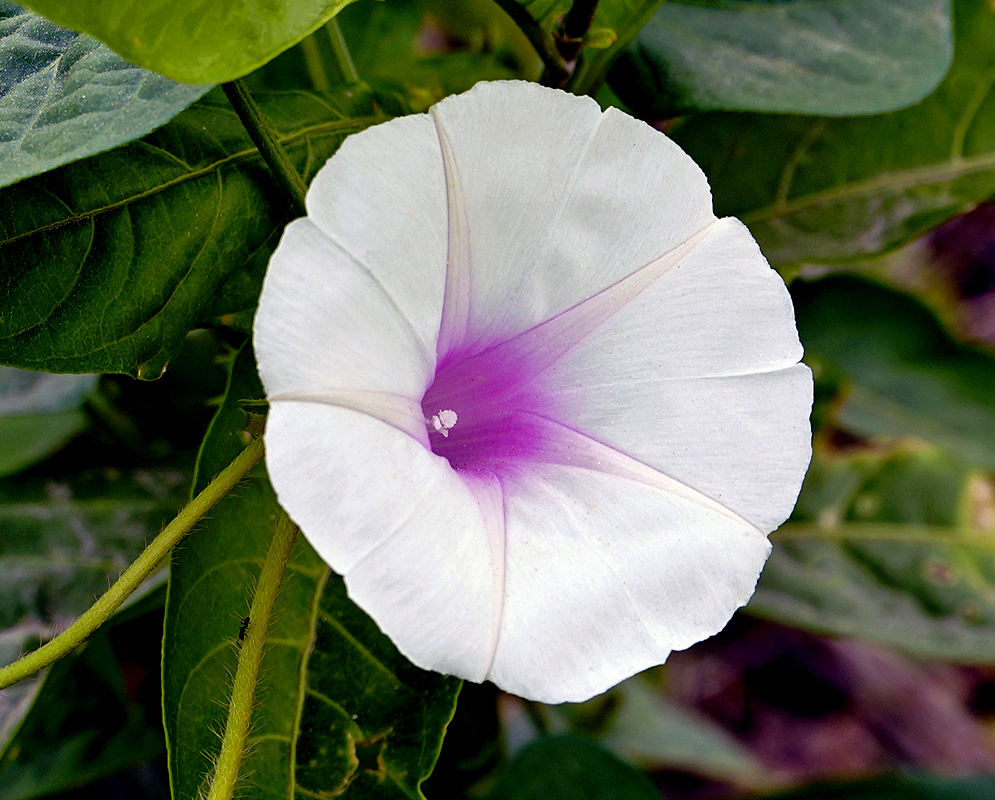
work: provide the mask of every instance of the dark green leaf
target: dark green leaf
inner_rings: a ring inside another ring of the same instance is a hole
[[[264,659],[244,774],[258,797],[297,797],[340,796],[347,798],[420,798],[419,784],[432,771],[458,692],[459,680],[416,669],[401,656],[370,619],[346,598],[343,581],[328,570],[302,536],[293,554],[276,608]],[[164,645],[164,706],[174,800],[194,800],[206,782],[227,711],[229,683],[237,662],[238,634],[251,599],[252,588],[280,510],[262,468],[213,510],[209,521],[177,550],[172,566]],[[246,420],[236,401],[261,396],[252,355],[248,348],[239,356],[225,401],[205,441],[198,469],[200,486],[224,466],[243,444],[238,431]]]
[[[571,735],[543,736],[527,746],[510,761],[497,781],[487,800],[605,800],[660,800],[661,796],[646,777],[593,741]]]
[[[792,519],[770,537],[775,547],[748,609],[763,616],[820,631],[878,641],[913,653],[948,659],[992,661],[995,654],[995,487],[984,473],[927,446],[907,444],[888,451],[860,450],[850,455],[834,455],[818,448]]]
[[[63,792],[158,756],[164,751],[158,685],[158,671],[165,586],[161,585],[137,603],[118,612],[80,648],[51,667],[29,713],[20,723],[16,734],[0,752],[0,795],[6,800],[29,800]]]
[[[806,351],[806,359],[817,371],[841,374],[847,386],[843,404],[837,411],[837,421],[851,432],[867,436],[916,436],[959,454],[967,460],[995,470],[995,355],[991,351],[958,343],[951,338],[930,311],[907,296],[854,277],[837,277],[811,283],[796,281],[792,288],[801,339]]]
[[[13,474],[28,466],[41,460],[59,448],[85,428],[87,419],[80,406],[88,393],[96,386],[96,375],[54,375],[0,367],[0,442],[4,443],[0,451],[0,477]]]
[[[704,168],[714,192],[717,213],[740,216],[750,227],[768,258],[779,268],[808,263],[854,262],[893,249],[995,193],[995,92],[989,77],[995,67],[995,12],[986,0],[955,0],[955,56],[948,75],[934,93],[913,108],[882,115],[846,119],[818,117],[709,113],[695,116],[673,130],[674,139]]]
[[[30,0],[27,5],[55,22],[99,39],[131,62],[179,81],[195,84],[214,84],[233,80],[262,65],[324,24],[351,0],[272,0],[262,4],[246,0],[199,0],[180,4],[169,0],[89,0],[83,3],[72,0]]]
[[[671,0],[660,7],[611,71],[610,82],[621,98],[642,117],[666,118],[694,110],[748,110],[832,115],[874,114],[901,108],[921,100],[938,85],[949,67],[953,53],[951,0],[784,0]]]
[[[0,190],[0,207],[10,210],[0,218],[0,363],[57,372],[123,372],[145,378],[157,378],[188,330],[209,319],[254,308],[266,262],[287,219],[288,208],[231,108],[218,91],[203,99],[147,138]],[[373,96],[357,88],[332,94],[287,93],[262,99],[263,110],[278,131],[296,167],[309,179],[349,134],[385,118]]]
[[[671,702],[642,676],[636,676],[620,684],[609,692],[579,705],[565,704],[556,708],[565,716],[572,730],[597,736],[602,743],[626,761],[648,769],[676,769],[743,786],[760,787],[767,781],[764,767],[750,752],[716,724],[701,715]]]
[[[180,84],[128,63],[110,49],[87,36],[77,34],[5,0],[0,0],[0,187],[138,138],[164,123],[205,93],[209,87]]]

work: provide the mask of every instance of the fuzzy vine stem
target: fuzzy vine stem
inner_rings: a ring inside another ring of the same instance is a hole
[[[262,439],[255,439],[195,497],[191,500],[103,595],[67,629],[47,643],[0,670],[0,690],[28,677],[65,656],[90,636],[144,581],[170,551],[216,503],[229,493],[234,487],[263,457],[264,449]]]
[[[295,212],[299,216],[306,215],[305,199],[307,187],[303,179],[293,166],[279,142],[276,132],[267,121],[242,80],[240,79],[222,85],[224,92],[250,137],[280,186],[291,202]]]
[[[276,530],[261,569],[255,594],[252,601],[245,635],[240,647],[238,663],[233,683],[229,712],[213,779],[207,800],[231,800],[238,781],[249,735],[251,718],[264,648],[275,602],[280,590],[287,564],[298,534],[298,527],[283,512],[276,526]]]

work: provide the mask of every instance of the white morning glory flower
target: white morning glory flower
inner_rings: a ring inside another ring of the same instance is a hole
[[[526,83],[499,81],[444,100],[425,114],[397,119],[350,137],[316,177],[307,196],[308,216],[289,224],[266,275],[254,328],[259,369],[271,404],[265,438],[268,470],[281,503],[325,561],[344,577],[350,594],[413,663],[546,702],[581,701],[717,632],[750,596],[770,548],[766,535],[789,515],[810,457],[811,374],[803,364],[789,294],[740,221],[714,217],[705,175],[668,137],[613,108],[603,113],[594,101]]]

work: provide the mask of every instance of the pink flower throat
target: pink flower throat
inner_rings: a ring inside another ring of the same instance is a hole
[[[499,477],[535,458],[544,448],[546,420],[552,415],[553,404],[548,393],[541,390],[537,365],[506,347],[496,346],[475,355],[452,352],[439,359],[434,380],[423,397],[422,408],[428,427],[432,452],[448,459],[454,469],[466,473],[494,473]]]

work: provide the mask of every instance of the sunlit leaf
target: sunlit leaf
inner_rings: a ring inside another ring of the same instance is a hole
[[[263,64],[325,23],[351,0],[272,0],[263,4],[247,0],[196,0],[179,4],[170,0],[89,0],[83,3],[72,0],[29,0],[26,5],[59,24],[87,34],[104,42],[130,62],[180,81],[193,84],[213,84],[233,80]]]
[[[253,310],[268,256],[288,218],[288,206],[233,111],[218,90],[146,138],[0,190],[0,262],[0,363],[55,372],[122,372],[149,379],[159,376],[188,329],[217,316]],[[297,168],[309,179],[349,134],[385,118],[374,97],[358,88],[325,94],[286,93],[262,99],[263,110],[276,129]]]
[[[458,680],[418,669],[405,660],[369,618],[347,599],[341,579],[331,573],[301,536],[291,559],[275,610],[262,668],[244,774],[260,796],[287,796],[288,786],[299,797],[398,798],[420,799],[419,785],[434,765],[460,684]],[[218,752],[239,646],[239,633],[246,620],[254,583],[280,510],[262,467],[211,512],[210,519],[174,553],[164,643],[164,707],[174,800],[195,800],[211,773],[212,756]],[[246,422],[237,400],[261,395],[251,350],[244,350],[235,366],[231,387],[205,441],[198,468],[198,486],[203,484],[236,454],[244,441],[237,432]]]
[[[95,40],[59,26],[12,3],[0,0],[0,187],[137,138],[158,127],[204,94],[209,87],[180,84],[131,64]]]
[[[672,0],[663,4],[612,69],[610,80],[612,87],[630,107],[645,117],[664,118],[695,110],[745,110],[837,115],[875,114],[917,103],[936,87],[949,67],[953,53],[950,0],[791,0],[787,2],[728,0]]]
[[[717,213],[739,215],[750,227],[766,256],[779,268],[806,263],[854,262],[893,249],[995,193],[995,91],[989,76],[995,68],[995,11],[986,0],[955,0],[955,56],[947,77],[929,97],[912,108],[887,114],[846,119],[819,117],[710,113],[697,115],[672,130],[673,136],[705,170],[713,190]]]

